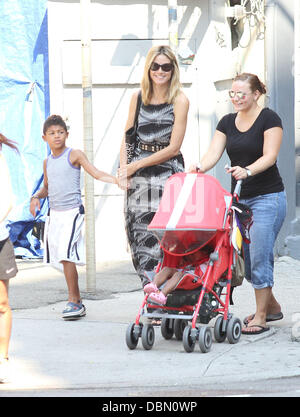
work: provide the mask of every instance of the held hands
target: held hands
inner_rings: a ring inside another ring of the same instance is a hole
[[[129,187],[129,180],[126,174],[127,174],[126,167],[129,165],[125,165],[125,167],[119,168],[117,171],[117,179],[119,188],[120,188],[123,190],[127,190]]]
[[[123,178],[127,177],[128,178],[132,176],[136,172],[138,168],[137,166],[137,162],[133,162],[129,164],[123,166],[118,169],[118,176],[119,178]]]
[[[128,177],[123,178],[119,178],[118,176],[118,181],[117,183],[120,189],[125,190],[125,191],[129,189],[130,187],[130,179],[126,178]]]
[[[128,190],[130,187],[130,180],[127,175],[127,172],[126,167],[129,165],[125,165],[125,167],[119,168],[117,172],[117,174],[118,186],[123,190]]]
[[[118,169],[117,174],[118,184],[121,189],[126,190],[131,187],[130,186],[130,178],[137,170],[137,166],[135,162],[131,163],[123,166]]]

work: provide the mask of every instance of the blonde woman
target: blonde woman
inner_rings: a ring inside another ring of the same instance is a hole
[[[142,282],[143,286],[148,283],[145,272],[153,270],[161,258],[160,246],[155,236],[147,228],[157,210],[166,179],[175,173],[184,171],[184,161],[180,151],[186,129],[189,101],[181,89],[178,63],[174,54],[169,46],[154,46],[149,51],[146,58],[144,72],[141,84],[141,97],[142,101],[138,118],[138,135],[135,153],[131,163],[127,163],[127,157],[125,147],[125,134],[122,142],[120,152],[120,167],[118,171],[119,182],[123,188],[127,190],[125,204],[125,219],[127,236],[131,251],[133,264]],[[125,127],[125,131],[133,126],[139,91],[133,94],[130,104],[128,119]]]
[[[17,267],[15,261],[14,250],[10,240],[8,231],[5,225],[5,220],[12,207],[12,193],[9,172],[4,156],[2,153],[2,143],[14,149],[17,149],[13,142],[7,139],[4,135],[0,134],[0,383],[6,382],[9,378],[8,367],[8,352],[12,323],[12,316],[8,297],[9,279],[17,275]]]

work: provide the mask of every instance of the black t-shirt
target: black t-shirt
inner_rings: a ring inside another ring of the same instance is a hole
[[[226,135],[226,150],[231,162],[231,166],[238,166],[245,167],[250,165],[263,155],[264,136],[264,132],[269,129],[275,127],[282,127],[282,123],[280,118],[275,112],[268,108],[264,108],[260,113],[250,129],[245,132],[240,132],[235,125],[235,120],[238,113],[231,113],[224,116],[219,122],[216,129]],[[240,198],[249,198],[264,194],[279,192],[284,190],[284,186],[276,162],[275,164],[259,174],[246,178],[243,182]],[[232,176],[232,178],[232,193],[236,182]]]

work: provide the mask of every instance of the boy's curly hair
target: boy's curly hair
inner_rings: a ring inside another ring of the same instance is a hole
[[[43,128],[43,134],[45,134],[47,130],[50,126],[56,125],[60,126],[66,130],[67,131],[68,131],[66,123],[60,115],[52,115],[48,117],[44,123]]]

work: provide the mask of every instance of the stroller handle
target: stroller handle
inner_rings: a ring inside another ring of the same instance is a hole
[[[236,183],[235,190],[234,188],[233,195],[234,199],[238,199],[240,195],[241,188],[243,180],[238,180]],[[225,168],[225,169],[227,173],[229,168],[230,168],[228,164],[226,164],[224,168]]]
[[[242,182],[242,180],[238,180],[234,189],[233,196],[234,197],[239,197],[240,195],[241,188],[243,180]]]

